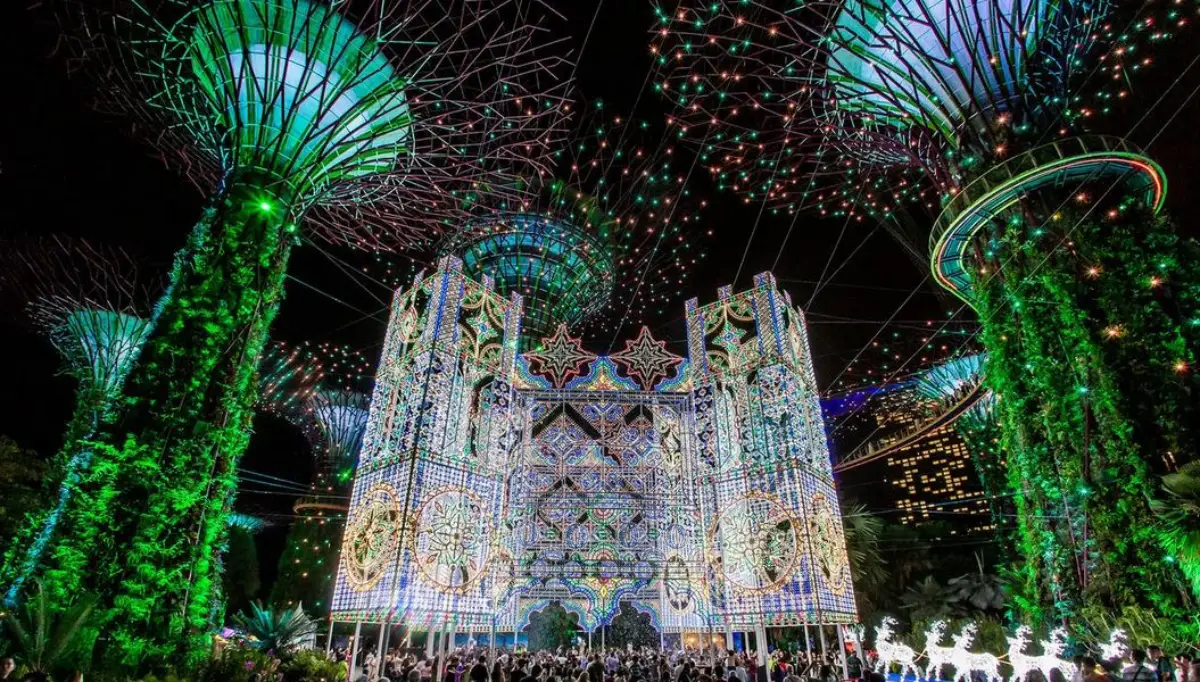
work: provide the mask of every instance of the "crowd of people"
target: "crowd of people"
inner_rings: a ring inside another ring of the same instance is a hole
[[[843,679],[840,659],[836,660],[834,654],[773,652],[762,665],[755,650],[739,652],[691,649],[664,651],[650,648],[589,650],[563,647],[555,650],[529,651],[498,649],[494,653],[485,648],[470,646],[451,653],[442,660],[392,649],[381,659],[371,650],[360,657],[353,682],[434,682],[440,678],[440,682],[800,682],[804,679],[837,682]],[[345,648],[332,653],[339,660],[346,660],[349,653]],[[857,675],[862,667],[852,655],[852,674]]]
[[[756,651],[673,650],[561,648],[534,652],[502,649],[494,651],[473,645],[456,650],[442,659],[392,648],[381,660],[373,651],[366,651],[355,666],[355,676],[350,682],[839,682],[846,679],[867,682],[885,682],[886,676],[876,670],[875,652],[868,652],[865,660],[851,652],[843,662],[837,652],[788,651],[776,648],[761,659]],[[1167,655],[1159,646],[1130,650],[1124,658],[1105,662],[1091,656],[1077,656],[1069,678],[1053,674],[1051,680],[1038,682],[1200,682],[1200,659],[1193,660],[1189,654]],[[346,661],[350,651],[341,648],[330,653],[338,660]]]

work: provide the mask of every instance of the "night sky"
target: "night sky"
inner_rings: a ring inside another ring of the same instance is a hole
[[[54,54],[56,27],[44,10],[0,2],[0,181],[0,231],[7,237],[63,233],[128,249],[150,270],[165,269],[197,217],[202,198],[198,190],[163,164],[118,121],[92,113],[87,105],[89,82],[67,76],[62,57]],[[754,274],[773,267],[780,284],[809,312],[811,339],[821,385],[830,385],[862,350],[863,359],[854,370],[881,363],[882,351],[870,343],[900,335],[896,348],[908,349],[930,320],[945,320],[948,301],[923,282],[925,272],[905,256],[884,230],[863,222],[842,231],[843,221],[760,217],[759,206],[709,191],[702,179],[698,190],[711,200],[699,227],[717,232],[706,244],[707,262],[694,274],[687,295],[710,301],[723,283],[745,288]],[[360,348],[372,359],[379,353],[390,292],[371,278],[353,275],[353,268],[370,265],[374,259],[323,244],[294,251],[287,297],[275,326],[274,337],[290,341],[332,341]],[[568,18],[561,32],[575,37],[578,89],[586,99],[604,99],[608,111],[661,121],[668,111],[649,86],[651,5],[643,0],[604,0],[597,11],[596,0],[551,0]],[[1139,145],[1159,137],[1148,150],[1166,170],[1170,183],[1167,205],[1184,233],[1197,235],[1195,162],[1200,146],[1200,100],[1186,101],[1200,86],[1200,69],[1192,68],[1188,45],[1200,37],[1193,30],[1155,54],[1158,64],[1135,84],[1135,105],[1143,109],[1178,78],[1173,90],[1130,136]],[[55,451],[71,405],[73,381],[59,374],[55,351],[20,323],[0,319],[4,388],[0,393],[0,433],[47,456]],[[243,466],[306,484],[313,464],[305,441],[287,422],[262,416]],[[292,503],[290,496],[242,494],[237,507],[285,522]],[[683,298],[672,313],[652,322],[656,336],[669,340],[674,351],[684,355]],[[281,524],[262,536],[263,569],[269,582],[286,530]],[[1121,112],[1096,126],[1099,132],[1127,134],[1140,112]],[[949,328],[973,330],[969,317],[959,317]],[[349,274],[333,260],[349,263]]]

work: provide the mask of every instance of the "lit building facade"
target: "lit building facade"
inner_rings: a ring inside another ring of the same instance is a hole
[[[861,409],[847,413],[847,419],[858,423],[842,423],[838,430],[847,441],[855,439],[855,432],[872,434],[869,439],[879,447],[895,447],[888,455],[880,460],[844,473],[846,486],[855,491],[855,496],[876,510],[886,514],[885,518],[909,525],[938,521],[950,523],[953,534],[985,533],[994,529],[995,519],[992,508],[981,484],[968,445],[953,423],[931,428],[913,438],[911,434],[928,421],[922,398],[908,385],[895,390],[880,391],[869,398]],[[868,485],[871,493],[860,493]]]
[[[809,623],[852,623],[856,613],[840,515],[802,313],[765,273],[744,293],[723,288],[714,304],[687,303],[688,359],[673,354],[645,328],[619,352],[603,357],[588,352],[562,328],[525,354],[518,354],[521,297],[501,298],[489,285],[463,276],[461,262],[448,256],[436,271],[395,296],[353,493],[331,611],[335,621],[404,623],[418,629],[485,632],[520,631],[533,613],[554,601],[576,614],[588,632],[610,623],[624,602],[649,615],[660,632],[724,632]]]

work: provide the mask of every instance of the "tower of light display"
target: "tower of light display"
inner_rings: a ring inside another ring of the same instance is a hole
[[[168,292],[156,307],[154,326],[125,384],[122,409],[82,448],[136,476],[116,475],[108,465],[80,483],[101,506],[67,510],[53,544],[72,550],[43,570],[46,587],[56,598],[88,591],[100,594],[105,665],[130,671],[195,659],[207,648],[210,617],[220,612],[214,547],[219,547],[236,480],[236,464],[248,441],[256,368],[283,293],[289,253],[302,232],[355,246],[408,246],[443,223],[458,224],[464,217],[458,192],[477,183],[506,185],[512,174],[535,174],[558,114],[558,102],[535,84],[559,82],[550,71],[559,61],[538,45],[539,17],[514,3],[465,0],[411,3],[380,0],[344,3],[321,0],[104,0],[62,4],[64,43],[82,69],[96,77],[101,108],[133,118],[137,132],[207,192],[208,203],[175,263]]]
[[[77,380],[74,410],[65,430],[64,443],[69,444],[92,433],[109,410],[150,329],[150,304],[159,292],[148,285],[132,257],[123,251],[62,237],[52,237],[24,242],[9,242],[0,247],[0,296],[24,303],[26,315],[49,340],[62,357],[65,372]],[[11,607],[40,561],[78,482],[91,463],[90,452],[76,452],[65,446],[52,463],[48,485],[59,489],[51,507],[24,525],[18,536],[10,539],[0,570],[3,602]]]
[[[552,154],[552,172],[522,181],[518,188],[502,192],[483,190],[470,196],[482,214],[448,236],[441,246],[442,254],[459,256],[469,278],[491,277],[499,294],[520,293],[523,299],[522,350],[551,335],[560,323],[573,330],[590,321],[599,332],[604,322],[640,324],[645,313],[656,311],[678,296],[694,265],[704,255],[697,247],[699,231],[688,231],[705,202],[693,196],[684,170],[673,163],[673,149],[650,137],[647,123],[605,113],[599,101],[580,114],[567,143]]]
[[[1156,164],[1126,140],[1085,133],[1130,94],[1128,78],[1153,61],[1145,49],[1187,23],[1190,10],[1180,6],[1115,8],[1104,2],[999,2],[832,0],[795,7],[766,2],[689,3],[672,14],[662,13],[652,49],[670,73],[657,87],[679,104],[677,134],[695,140],[716,182],[785,216],[806,209],[847,222],[879,221],[931,266],[932,279],[977,309],[988,354],[987,383],[999,398],[995,405],[1020,527],[1011,596],[1017,609],[1037,617],[1070,619],[1078,628],[1099,627],[1097,613],[1136,620],[1144,607],[1176,620],[1185,601],[1173,556],[1162,550],[1145,497],[1156,489],[1152,470],[1166,452],[1194,451],[1200,406],[1193,397],[1200,335],[1196,245],[1178,239],[1159,212],[1165,199],[1165,176]]]
[[[395,296],[354,486],[331,614],[341,622],[396,623],[445,635],[441,646],[463,631],[489,637],[524,629],[531,615],[554,601],[576,615],[589,633],[611,622],[625,603],[648,615],[661,633],[759,631],[771,626],[854,622],[856,614],[843,534],[802,314],[766,273],[757,277],[753,289],[735,294],[724,288],[715,303],[686,305],[689,360],[672,353],[645,328],[608,357],[590,353],[561,326],[534,350],[517,354],[523,301],[519,295],[501,297],[487,278],[478,283],[464,275],[461,261],[449,257]]]

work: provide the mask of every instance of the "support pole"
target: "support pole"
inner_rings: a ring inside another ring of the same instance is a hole
[[[380,625],[377,648],[377,663],[379,667],[377,671],[368,671],[368,676],[377,678],[382,676],[385,650],[386,624],[386,618]]]
[[[438,630],[440,626],[435,627],[431,622],[427,634],[427,639],[425,649],[425,658],[429,661],[433,660],[435,648],[435,642]]]
[[[759,666],[765,670],[767,662],[767,638],[765,624],[760,619],[755,625],[755,633],[757,657]]]
[[[356,679],[357,663],[357,659],[359,648],[359,643],[361,632],[362,623],[360,619],[356,624],[355,630],[351,646],[349,661],[349,672],[348,679],[352,680]]]
[[[493,617],[490,622],[489,635],[489,656],[488,660],[489,664],[489,678],[491,673],[491,667],[493,666],[496,659],[496,619]]]
[[[605,627],[602,623],[600,632],[601,634],[601,649],[602,651],[606,649],[605,636]]]
[[[334,621],[330,618],[329,628],[328,628],[326,645],[325,648],[325,653],[327,657],[330,655],[332,648],[332,634],[334,625]]]
[[[709,620],[707,631],[709,640],[707,649],[710,651],[710,665],[715,669],[717,661],[716,630],[711,620]]]
[[[823,624],[818,624],[818,630],[820,638],[821,650],[822,657],[823,661],[827,653],[828,653]]]
[[[840,655],[844,680],[849,678],[849,672],[846,648],[844,627],[838,624],[837,628],[840,650]]]
[[[804,624],[805,649],[809,664],[812,664],[812,648],[808,622],[806,620]]]

